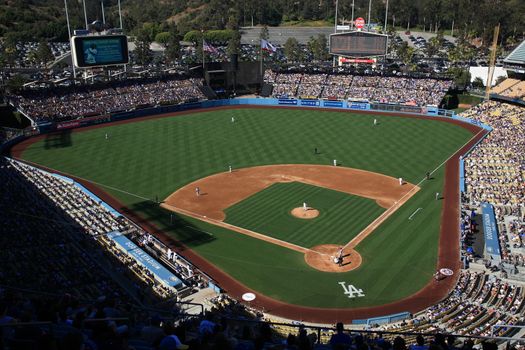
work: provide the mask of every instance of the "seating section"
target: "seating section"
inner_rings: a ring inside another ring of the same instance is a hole
[[[521,81],[516,84],[513,85],[506,90],[501,93],[504,96],[521,99],[525,96],[525,81]]]
[[[407,332],[423,332],[428,333],[435,332],[450,333],[462,335],[491,336],[492,326],[499,324],[518,325],[523,316],[525,309],[525,292],[523,287],[505,282],[485,272],[474,272],[467,270],[461,272],[461,276],[455,288],[445,300],[429,308],[413,319],[399,324],[373,328],[379,330],[391,330]],[[517,329],[498,328],[494,335],[499,336],[507,336],[517,331]]]
[[[419,79],[399,77],[346,75],[337,75],[298,73],[278,73],[267,69],[264,78],[266,82],[274,86],[272,97],[279,98],[310,98],[315,99],[320,98],[338,100],[365,100],[371,102],[391,103],[422,106],[429,105],[439,105],[445,94],[451,86],[451,81],[431,79]]]
[[[525,81],[511,78],[507,78],[502,82],[493,88],[492,87],[491,93],[512,98],[523,99],[525,100]]]
[[[525,250],[522,243],[522,237],[525,233],[524,224],[525,183],[523,179],[525,175],[525,141],[523,137],[525,130],[525,108],[493,101],[489,101],[479,104],[461,114],[466,117],[485,123],[491,126],[494,130],[465,158],[465,179],[467,188],[465,201],[473,207],[479,207],[482,202],[488,202],[495,207],[495,212],[498,223],[500,245],[502,253],[503,262],[513,265],[515,272],[522,272],[517,268],[525,265]]]
[[[167,249],[150,235],[116,212],[111,212],[97,200],[84,192],[72,182],[13,160],[5,160],[2,168],[8,184],[16,180],[18,184],[35,193],[35,197],[41,198],[42,206],[38,206],[39,202],[30,198],[31,192],[21,203],[21,208],[16,212],[24,213],[23,208],[27,207],[28,215],[21,214],[20,221],[30,218],[26,225],[37,225],[36,230],[43,231],[42,238],[46,237],[46,230],[51,230],[50,234],[63,228],[63,221],[67,223],[66,228],[71,228],[70,244],[64,246],[71,258],[60,259],[61,249],[41,250],[42,244],[31,245],[27,254],[13,249],[9,249],[9,244],[5,244],[6,249],[5,257],[12,257],[12,264],[38,269],[34,273],[29,271],[22,276],[29,281],[17,280],[14,275],[5,277],[17,286],[26,287],[32,285],[31,279],[35,276],[48,281],[47,271],[53,271],[44,263],[33,266],[34,262],[30,258],[30,254],[45,254],[38,257],[44,260],[49,255],[49,263],[57,263],[66,271],[58,276],[63,283],[73,280],[79,271],[74,268],[69,271],[68,267],[86,268],[86,275],[98,275],[97,270],[92,267],[97,255],[105,254],[108,260],[119,266],[128,267],[122,271],[131,280],[149,287],[153,294],[153,298],[176,298],[178,291],[164,285],[156,279],[150,271],[128,255],[119,250],[108,237],[108,233],[116,231],[125,234],[139,246],[156,256],[163,256]],[[197,284],[200,280],[200,275],[194,273],[192,266],[181,257],[171,253],[168,259],[164,259],[164,263],[182,280],[186,280],[189,285]],[[30,227],[21,229],[16,225],[7,225],[12,231],[12,235],[19,231],[29,237],[31,232]],[[81,248],[72,243],[76,241],[90,243],[82,248],[91,250],[83,252]],[[50,217],[50,226],[38,226],[38,221]],[[90,263],[78,261],[78,256],[94,259]],[[15,195],[8,190],[6,200]],[[84,296],[88,299],[101,295],[97,294]],[[15,236],[3,235],[3,239],[11,239]],[[100,274],[101,279],[111,281],[108,277]],[[52,211],[57,218],[53,218],[47,211]],[[61,288],[50,288],[59,292]],[[35,235],[35,239],[39,239],[41,235]],[[24,258],[16,259],[17,254]],[[13,269],[13,273],[22,273]],[[15,187],[7,187],[15,191]]]
[[[106,114],[112,112],[130,110],[137,108],[150,107],[165,104],[176,104],[196,100],[206,99],[198,87],[199,82],[195,79],[157,80],[130,80],[109,85],[97,86],[85,86],[73,89],[41,90],[32,90],[23,92],[22,95],[13,95],[8,97],[11,102],[32,119],[36,121],[54,121],[67,120],[87,116]]]
[[[501,93],[508,89],[520,82],[520,80],[509,78],[507,78],[499,84],[493,87],[491,91],[491,93],[498,94],[503,94]]]

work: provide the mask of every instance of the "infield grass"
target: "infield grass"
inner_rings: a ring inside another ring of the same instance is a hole
[[[363,258],[362,267],[347,273],[323,273],[305,265],[303,254],[180,215],[174,223],[170,223],[169,214],[150,200],[165,198],[175,190],[192,181],[216,173],[226,171],[229,165],[238,168],[271,164],[331,164],[334,158],[343,166],[367,170],[405,179],[414,184],[420,183],[426,172],[435,169],[473,136],[469,131],[454,125],[433,120],[359,114],[318,110],[241,108],[230,110],[198,111],[194,114],[160,118],[55,136],[54,142],[40,141],[30,146],[23,154],[23,158],[94,182],[121,201],[130,209],[177,239],[248,287],[274,298],[297,305],[340,308],[380,305],[406,297],[418,291],[430,280],[436,267],[441,207],[442,201],[433,200],[435,192],[443,192],[443,168],[438,169],[433,180],[422,182],[420,190],[356,248]],[[339,281],[350,282],[365,291],[365,297],[350,299],[343,294]],[[409,222],[408,217],[419,207],[423,208]],[[373,127],[373,118],[379,120],[379,126]],[[105,141],[105,132],[111,136]],[[312,152],[317,146],[319,154]],[[233,115],[236,123],[230,123]]]
[[[226,209],[226,222],[238,226],[307,248],[313,247],[321,244],[336,244],[343,245],[349,242],[385,210],[373,200],[337,191],[298,182],[290,183],[277,183]],[[291,210],[302,205],[306,201],[307,205],[318,210],[320,214],[316,219],[305,219],[297,218],[291,215]]]

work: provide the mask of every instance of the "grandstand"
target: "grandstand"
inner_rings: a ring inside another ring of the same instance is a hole
[[[264,78],[265,82],[273,86],[272,98],[289,98],[343,100],[358,100],[370,102],[389,103],[416,106],[425,106],[429,105],[438,106],[453,83],[448,80],[426,79],[419,79],[399,77],[371,76],[336,74],[319,74],[276,72],[266,69]]]
[[[491,92],[494,98],[504,101],[525,104],[525,40],[515,48],[503,61],[504,67],[507,71],[510,77],[493,88]]]
[[[295,349],[415,350],[494,349],[497,345],[519,350],[524,349],[525,289],[525,119],[525,45],[524,41],[503,61],[511,76],[493,89],[491,98],[461,113],[458,118],[489,126],[492,131],[461,160],[463,187],[461,191],[461,259],[464,264],[454,287],[443,300],[415,314],[404,313],[356,320],[342,331],[333,324],[309,324],[299,319],[282,319],[256,306],[230,297],[177,246],[167,244],[153,227],[135,220],[126,210],[117,210],[72,178],[9,157],[9,145],[35,134],[116,120],[189,109],[203,106],[228,105],[230,101],[208,101],[200,76],[191,74],[135,79],[69,88],[27,89],[7,96],[8,101],[34,123],[34,127],[24,130],[0,128],[0,145],[5,145],[6,157],[0,157],[0,228],[0,350],[37,349],[93,349],[142,350],[182,348],[199,349]],[[256,96],[265,103],[306,101],[305,106],[328,107],[324,102],[334,102],[333,108],[351,108],[350,100],[373,114],[372,104],[388,104],[389,111],[415,113],[407,106],[420,107],[431,117],[446,116],[446,112],[437,108],[452,85],[451,80],[335,72],[285,71],[267,69],[263,80],[272,87],[271,100]],[[24,68],[37,43],[19,44],[23,54],[15,67]],[[69,50],[69,43],[51,45],[55,59]],[[169,341],[183,343],[174,347]]]

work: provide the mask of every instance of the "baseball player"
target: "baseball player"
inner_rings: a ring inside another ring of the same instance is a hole
[[[197,187],[195,189],[196,196],[200,196],[200,189],[201,188]]]
[[[399,184],[400,186],[403,185],[403,180],[401,176],[399,179]]]

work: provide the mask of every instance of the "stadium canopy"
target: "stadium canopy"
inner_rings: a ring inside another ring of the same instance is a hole
[[[514,49],[504,60],[505,63],[508,63],[525,65],[525,41],[524,41]]]
[[[514,49],[503,61],[505,69],[513,71],[521,74],[525,74],[525,41],[524,41]]]

